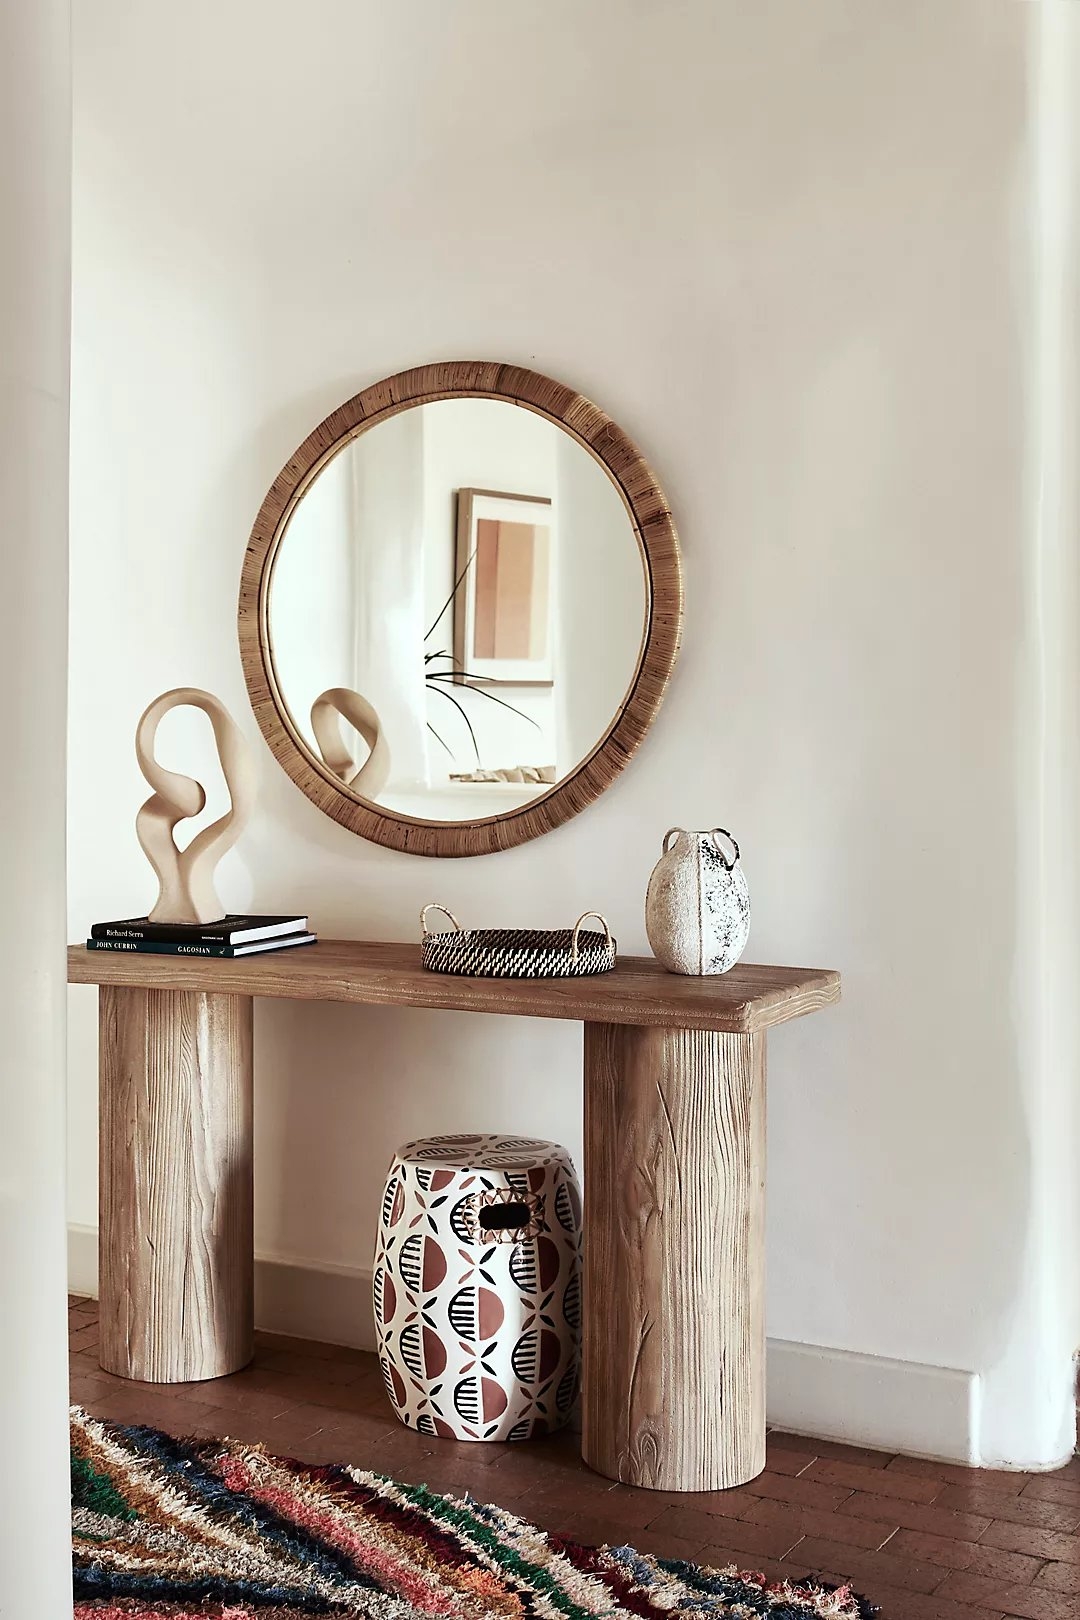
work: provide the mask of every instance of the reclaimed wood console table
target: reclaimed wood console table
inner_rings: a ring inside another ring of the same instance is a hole
[[[519,981],[448,977],[423,970],[418,945],[327,941],[314,946],[235,960],[69,950],[69,982],[99,985],[101,1365],[121,1377],[162,1382],[208,1379],[239,1370],[253,1355],[252,1149],[253,997],[448,1009],[584,1021],[585,1138],[583,1459],[612,1479],[664,1490],[710,1490],[743,1484],[763,1470],[765,1457],[764,1185],[765,1173],[765,1034],[770,1027],[838,1001],[840,977],[834,972],[740,964],[722,977],[692,978],[668,974],[652,959],[623,958],[610,974],[582,979]]]

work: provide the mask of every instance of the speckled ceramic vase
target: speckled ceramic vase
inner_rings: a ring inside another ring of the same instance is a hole
[[[674,827],[664,836],[663,853],[651,875],[646,898],[646,931],[654,955],[668,971],[691,975],[716,975],[728,971],[739,959],[746,946],[750,925],[749,895],[735,839],[723,829],[693,832]]]

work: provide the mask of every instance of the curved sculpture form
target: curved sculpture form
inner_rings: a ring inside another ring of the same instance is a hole
[[[332,688],[323,692],[311,706],[311,727],[322,759],[340,780],[366,798],[375,799],[385,786],[390,774],[391,756],[376,710],[364,697],[349,688]],[[358,770],[342,738],[339,717],[347,720],[363,738],[370,750],[369,757]]]
[[[141,771],[154,792],[137,813],[136,829],[139,842],[160,882],[159,896],[148,917],[155,922],[203,924],[221,920],[226,914],[213,886],[215,870],[222,856],[233,846],[251,816],[255,800],[255,774],[251,756],[240,730],[219,699],[201,689],[181,688],[164,693],[146,708],[136,730],[136,756]],[[205,788],[194,779],[161,767],[153,752],[157,727],[166,712],[185,704],[203,710],[210,719],[231,805],[226,814],[202,830],[182,852],[172,836],[177,823],[201,812],[206,802]]]

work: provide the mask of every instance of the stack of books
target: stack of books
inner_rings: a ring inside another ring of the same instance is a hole
[[[157,954],[234,958],[316,943],[316,935],[309,930],[307,916],[230,915],[218,922],[207,924],[152,923],[145,917],[125,919],[94,924],[87,942],[87,949]]]

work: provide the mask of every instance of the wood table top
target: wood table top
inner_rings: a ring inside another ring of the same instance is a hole
[[[737,1033],[755,1032],[819,1010],[840,1000],[840,977],[837,971],[741,963],[720,976],[692,977],[667,973],[654,958],[621,957],[613,972],[589,977],[540,980],[488,979],[437,974],[423,968],[419,943],[322,940],[319,944],[238,958],[179,957],[124,951],[93,951],[80,944],[68,948],[69,983],[202,991],[246,996],[432,1008],[615,1024],[646,1025]]]

